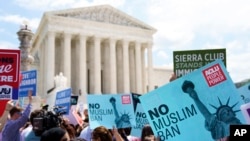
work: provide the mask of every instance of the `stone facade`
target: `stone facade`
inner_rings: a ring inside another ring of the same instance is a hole
[[[38,70],[38,91],[43,98],[47,95],[48,91],[55,87],[54,77],[62,72],[67,79],[67,87],[71,87],[74,94],[101,94],[124,93],[134,92],[142,94],[154,89],[154,85],[152,81],[153,68],[152,61],[152,56],[153,34],[157,31],[154,28],[108,5],[97,6],[48,12],[44,13],[37,31],[34,38],[31,52],[35,59],[34,68]],[[146,70],[146,65],[149,68]]]

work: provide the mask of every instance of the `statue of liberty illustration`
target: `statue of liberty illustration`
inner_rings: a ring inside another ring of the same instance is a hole
[[[236,117],[236,112],[237,112],[241,111],[239,110],[234,111],[233,109],[238,103],[238,102],[231,106],[229,106],[229,104],[230,98],[228,98],[227,102],[224,106],[222,103],[220,99],[218,97],[219,104],[221,104],[217,107],[213,105],[209,105],[216,109],[216,113],[211,113],[207,108],[201,101],[199,98],[197,93],[194,88],[195,88],[195,84],[194,86],[193,82],[185,80],[182,85],[182,88],[183,92],[187,93],[194,101],[199,110],[204,117],[205,119],[205,128],[209,131],[210,131],[212,138],[216,140],[224,137],[229,136],[229,131],[230,124],[241,124],[240,120]]]
[[[125,113],[121,113],[121,117],[119,114],[116,107],[116,99],[113,97],[111,97],[110,100],[109,100],[112,105],[115,115],[115,118],[116,128],[120,128],[131,127],[130,118],[129,114],[124,112]]]

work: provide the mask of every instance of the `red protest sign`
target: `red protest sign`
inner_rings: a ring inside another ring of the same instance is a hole
[[[20,50],[0,49],[0,100],[17,99],[18,99],[18,93],[20,78],[19,76],[20,72]]]
[[[1,117],[5,109],[6,105],[8,101],[9,100],[0,100],[0,117]]]

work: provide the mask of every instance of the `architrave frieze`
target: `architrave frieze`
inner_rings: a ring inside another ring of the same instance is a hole
[[[71,9],[65,10],[52,12],[48,13],[56,16],[69,18],[73,18],[82,20],[98,22],[124,26],[133,27],[150,30],[155,30],[155,29],[148,25],[138,20],[119,10],[112,7],[113,6],[107,5],[100,5],[102,6],[83,7],[85,8]]]
[[[151,30],[146,30],[144,29],[124,26],[107,24],[103,23],[93,22],[95,21],[90,21],[75,19],[68,18],[55,16],[50,16],[49,20],[47,21],[51,24],[48,24],[48,29],[49,31],[62,32],[68,32],[74,34],[84,33],[86,35],[90,36],[95,35],[99,35],[109,37],[117,37],[122,39],[126,36],[131,39],[142,38],[139,40],[151,40],[152,38],[152,34],[155,32]]]

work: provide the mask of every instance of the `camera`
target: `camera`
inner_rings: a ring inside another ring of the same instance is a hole
[[[66,113],[63,109],[63,107],[58,106],[52,107],[54,108],[50,111],[48,111],[48,105],[44,105],[39,115],[33,119],[33,130],[36,136],[41,136],[43,132],[54,127],[59,127],[61,123],[62,119],[62,115]]]

